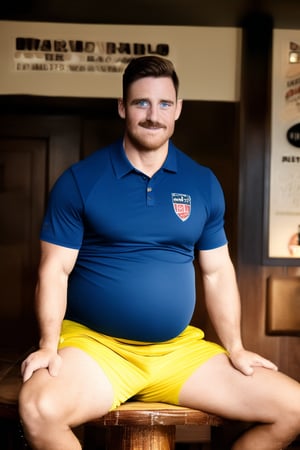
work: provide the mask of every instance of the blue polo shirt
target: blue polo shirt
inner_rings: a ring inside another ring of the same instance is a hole
[[[127,158],[121,140],[99,150],[71,167],[58,179],[50,195],[48,207],[41,231],[41,239],[54,244],[79,250],[78,258],[69,279],[66,318],[79,322],[105,334],[121,338],[150,342],[164,341],[175,337],[189,324],[195,306],[195,285],[193,261],[195,250],[209,250],[223,245],[227,242],[223,226],[224,200],[220,185],[211,170],[198,164],[170,143],[167,158],[161,169],[150,178],[133,167]]]

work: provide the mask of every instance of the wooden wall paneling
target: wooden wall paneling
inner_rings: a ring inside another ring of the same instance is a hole
[[[300,277],[292,277],[280,276],[280,277],[272,275],[267,280],[267,333],[273,335],[300,335]]]
[[[279,358],[279,339],[275,337],[270,338],[265,335],[265,275],[262,265],[263,233],[264,183],[264,167],[266,151],[269,144],[270,117],[271,72],[272,38],[273,23],[270,17],[262,14],[253,14],[246,18],[243,25],[242,62],[240,128],[240,162],[239,205],[238,278],[242,302],[242,328],[244,341],[246,346],[265,355],[278,362]]]
[[[25,323],[32,320],[31,314],[32,310],[31,299],[34,286],[35,275],[33,271],[36,267],[36,263],[38,255],[38,242],[36,238],[39,229],[40,219],[44,205],[44,182],[46,167],[46,149],[43,140],[15,139],[0,139],[0,162],[2,170],[2,180],[0,194],[0,209],[1,213],[0,232],[0,286],[1,298],[0,337],[2,345],[7,345],[17,341],[28,340]],[[33,331],[32,326],[28,331]]]
[[[300,337],[290,336],[287,334],[280,336],[264,336],[262,343],[262,347],[268,357],[274,361],[278,365],[280,370],[299,381],[300,381],[300,355],[299,351],[300,341]],[[286,277],[287,276],[300,275],[296,268],[290,268],[279,266],[265,266],[261,268],[262,276],[262,296],[261,300],[262,308],[262,314],[264,318],[263,322],[266,330],[266,320],[267,308],[266,304],[267,300],[267,281],[270,276]],[[266,346],[266,342],[271,344]]]
[[[3,135],[11,135],[27,137],[41,138],[47,140],[48,154],[48,178],[47,178],[49,190],[54,182],[64,169],[80,158],[80,141],[81,125],[80,118],[56,115],[47,116],[39,115],[23,115],[21,116],[4,116],[1,120],[1,128],[0,133]]]
[[[117,99],[99,99],[94,111],[89,114],[84,113],[82,120],[82,152],[81,157],[85,157],[96,150],[110,144],[123,136],[124,124],[123,120],[119,117],[118,112]]]
[[[300,382],[300,351],[299,353],[300,345],[300,337],[286,335],[280,337],[280,350],[279,365],[281,370],[286,373]],[[273,269],[272,275],[285,276],[287,277],[300,276],[300,267],[293,266],[295,267],[277,267],[276,273]]]
[[[34,294],[39,256],[39,234],[41,222],[45,209],[49,189],[62,170],[79,158],[80,150],[80,145],[78,120],[65,120],[61,117],[25,116],[3,116],[0,121],[0,211],[1,215],[0,232],[0,344],[1,348],[18,348],[22,349],[36,342],[37,332],[34,314]]]

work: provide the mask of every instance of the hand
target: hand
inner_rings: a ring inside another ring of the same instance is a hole
[[[248,376],[253,374],[255,367],[261,367],[277,371],[278,369],[276,365],[270,361],[266,359],[255,353],[248,351],[244,349],[240,349],[240,350],[230,353],[229,357],[234,367],[242,373]]]
[[[21,373],[23,378],[23,382],[27,381],[31,377],[33,373],[39,369],[44,368],[48,369],[50,376],[57,376],[62,363],[62,360],[59,354],[55,351],[47,349],[39,349],[28,356],[23,362],[21,366]]]

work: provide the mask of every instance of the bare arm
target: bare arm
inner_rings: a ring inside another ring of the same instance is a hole
[[[41,257],[38,275],[38,282],[36,288],[36,309],[37,317],[40,329],[40,349],[28,356],[22,365],[22,372],[24,381],[31,377],[32,373],[39,368],[48,368],[51,375],[56,375],[60,366],[60,359],[57,353],[57,347],[63,318],[66,310],[68,277],[74,266],[78,254],[77,250],[70,249],[45,242],[41,242]]]
[[[246,375],[253,374],[253,366],[261,366],[272,369],[276,369],[275,365],[269,361],[254,353],[245,350],[242,343],[240,323],[241,321],[241,310],[239,293],[234,268],[230,258],[227,245],[212,250],[199,252],[199,261],[202,273],[205,296],[208,313],[215,329],[221,341],[229,353],[230,359],[235,367]]]

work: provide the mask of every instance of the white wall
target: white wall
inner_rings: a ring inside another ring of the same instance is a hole
[[[81,72],[68,72],[67,62],[61,63],[60,70],[17,70],[18,63],[21,68],[23,63],[35,64],[43,64],[47,68],[56,67],[53,62],[45,61],[45,52],[34,51],[16,52],[16,37],[23,37],[54,40],[80,40],[100,43],[114,42],[118,45],[125,42],[131,45],[135,43],[150,44],[155,49],[157,44],[168,44],[170,51],[167,57],[174,62],[180,79],[180,94],[184,99],[197,100],[239,101],[241,29],[236,28],[165,26],[96,25],[51,23],[0,21],[0,94],[25,94],[57,96],[106,97],[119,97],[121,93],[121,73]],[[63,55],[69,62],[76,63],[76,59],[86,57],[86,55],[67,52]]]

